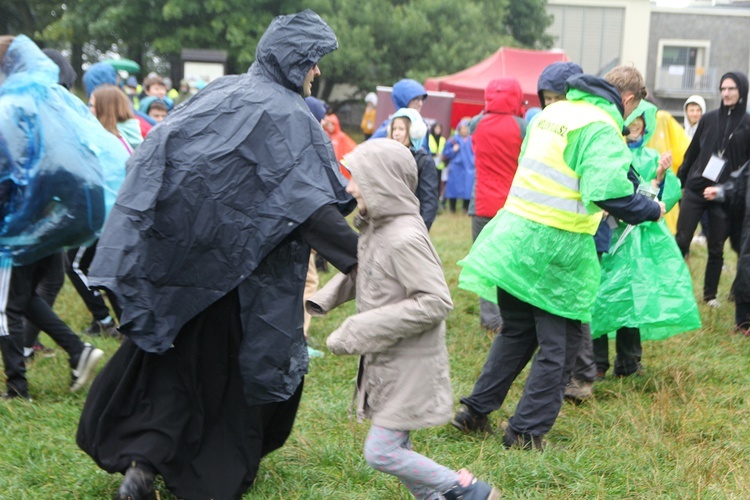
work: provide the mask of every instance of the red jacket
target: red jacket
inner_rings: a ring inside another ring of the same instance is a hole
[[[475,155],[476,176],[475,187],[475,215],[485,217],[493,217],[504,206],[516,169],[526,125],[523,115],[523,96],[520,85],[515,78],[501,78],[490,81],[485,91],[485,108],[483,116],[477,125],[472,138]]]

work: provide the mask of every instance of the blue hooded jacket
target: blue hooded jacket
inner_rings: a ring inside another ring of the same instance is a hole
[[[545,107],[542,91],[547,90],[564,95],[566,91],[565,83],[571,76],[584,73],[582,69],[578,64],[571,62],[555,62],[544,68],[538,80],[538,94],[541,108]]]

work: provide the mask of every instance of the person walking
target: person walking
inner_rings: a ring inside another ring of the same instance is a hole
[[[154,475],[161,475],[170,491],[181,499],[239,498],[253,483],[263,456],[282,446],[292,430],[309,361],[303,330],[303,294],[311,246],[344,273],[355,268],[357,236],[343,217],[356,203],[345,191],[331,143],[304,101],[320,73],[317,61],[337,48],[336,34],[315,12],[308,10],[274,18],[258,43],[254,61],[247,74],[219,77],[167,117],[131,157],[128,174],[105,226],[90,273],[90,282],[115,294],[122,309],[120,332],[127,337],[92,385],[80,419],[76,442],[104,471],[126,474],[118,490],[118,499],[146,498],[153,494]]]
[[[665,206],[634,192],[634,182],[628,176],[632,156],[622,139],[623,121],[637,106],[646,93],[642,75],[632,66],[618,66],[602,78],[578,74],[567,80],[567,99],[545,108],[532,122],[523,145],[516,174],[505,206],[482,232],[466,258],[458,263],[463,267],[458,285],[491,301],[495,294],[504,325],[494,340],[483,369],[471,395],[461,398],[462,406],[451,421],[452,425],[465,432],[492,430],[487,415],[502,405],[512,383],[537,350],[523,393],[503,435],[505,447],[543,448],[543,438],[553,426],[562,405],[564,392],[582,337],[581,323],[590,321],[592,307],[600,280],[600,272],[593,237],[602,217],[601,209],[631,224],[660,219]]]
[[[499,492],[486,483],[477,480],[467,471],[454,471],[414,451],[411,438],[412,431],[444,424],[450,420],[452,402],[448,355],[445,340],[445,321],[453,306],[440,262],[419,212],[419,202],[414,194],[418,181],[417,164],[410,151],[395,141],[375,139],[358,146],[345,160],[353,176],[346,190],[357,200],[358,211],[354,223],[360,230],[358,279],[339,274],[306,303],[310,313],[322,314],[353,298],[356,289],[357,313],[349,318],[327,338],[327,346],[336,355],[361,355],[357,380],[357,418],[373,420],[364,451],[366,461],[374,469],[396,476],[417,499],[499,499]],[[394,116],[390,125],[395,128],[398,118]]]

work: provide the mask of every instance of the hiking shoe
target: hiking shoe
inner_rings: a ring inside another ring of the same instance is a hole
[[[479,480],[473,476],[469,486],[463,486],[458,482],[454,483],[449,490],[442,493],[446,500],[497,500],[501,497],[499,491],[487,483]]]
[[[153,472],[140,467],[134,462],[133,462],[126,472],[123,481],[118,489],[117,500],[149,500],[154,498],[154,478],[155,476]]]
[[[117,326],[113,318],[110,316],[103,320],[94,319],[91,324],[83,333],[92,336],[101,336],[107,338],[119,338],[120,335],[117,329]]]
[[[593,396],[593,391],[594,381],[585,381],[574,378],[571,378],[570,382],[566,386],[564,396],[565,398],[579,403]]]
[[[595,379],[595,381],[604,381],[606,372],[605,370],[599,370],[598,368],[597,373]]]
[[[706,303],[707,306],[715,309],[721,307],[721,305],[719,301],[718,300],[714,298],[715,299],[708,300]]]
[[[451,422],[453,426],[465,433],[479,432],[492,433],[492,429],[487,416],[475,412],[468,406],[462,405],[457,412]]]
[[[101,360],[104,354],[100,349],[96,348],[89,343],[84,343],[84,348],[80,355],[76,364],[76,368],[71,371],[71,384],[70,391],[73,392],[77,391],[86,385],[92,379],[94,370]]]
[[[526,433],[520,434],[513,431],[511,427],[507,425],[502,439],[503,443],[506,448],[515,448],[525,450],[534,450],[543,451],[545,446],[543,436],[534,436]]]

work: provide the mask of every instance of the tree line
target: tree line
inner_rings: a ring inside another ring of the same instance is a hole
[[[0,5],[0,31],[6,34],[27,34],[41,46],[68,50],[73,68],[81,74],[84,64],[96,62],[106,53],[113,52],[140,63],[143,76],[152,69],[164,73],[179,66],[181,49],[186,48],[220,49],[228,52],[228,73],[243,73],[253,61],[257,42],[273,17],[310,8],[322,16],[337,34],[340,48],[321,62],[324,100],[335,83],[348,83],[369,91],[379,84],[390,84],[405,76],[423,81],[426,77],[454,73],[480,61],[503,45],[530,48],[549,48],[554,41],[544,32],[553,20],[546,12],[547,0],[313,0],[68,0],[64,2],[48,0],[1,0]]]

